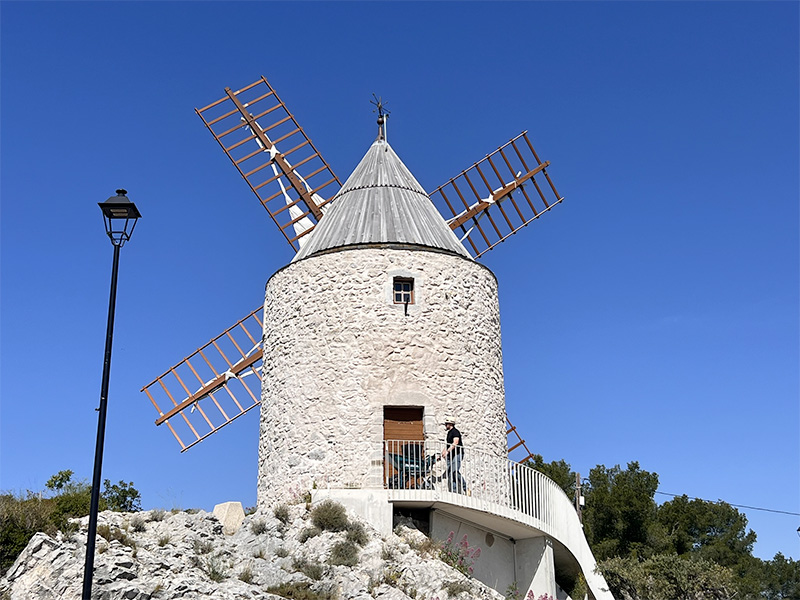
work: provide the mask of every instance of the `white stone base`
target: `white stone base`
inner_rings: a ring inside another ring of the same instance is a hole
[[[387,490],[379,489],[312,489],[312,505],[328,498],[341,504],[349,511],[364,519],[383,536],[390,534],[393,528],[393,509],[389,499]]]
[[[238,531],[244,521],[245,515],[241,502],[227,502],[216,505],[213,510],[213,514],[220,522],[223,526],[223,533],[226,535],[232,535]]]

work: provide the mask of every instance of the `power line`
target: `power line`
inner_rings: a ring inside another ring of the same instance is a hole
[[[800,516],[800,513],[787,511],[743,505],[733,504],[725,502],[733,507],[774,513],[785,514],[795,516]],[[664,492],[657,491],[654,493],[675,497],[684,496],[685,494],[678,495]],[[693,500],[700,500],[704,502],[718,503],[723,501],[713,501],[690,497]]]

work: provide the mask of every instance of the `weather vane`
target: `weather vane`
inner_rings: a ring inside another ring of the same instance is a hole
[[[377,122],[379,126],[379,135],[380,139],[386,139],[385,124],[386,119],[391,113],[385,108],[386,104],[382,99],[382,97],[378,97],[373,92],[373,100],[369,101],[377,108],[372,111],[378,113],[378,118]]]

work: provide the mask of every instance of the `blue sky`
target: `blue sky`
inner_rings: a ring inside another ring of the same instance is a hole
[[[146,507],[204,508],[229,499],[255,504],[258,418],[249,414],[183,455],[169,432],[153,425],[156,413],[138,389],[260,304],[266,279],[290,260],[293,253],[192,110],[266,75],[342,181],[361,158],[376,134],[370,99],[374,91],[390,102],[389,141],[423,186],[430,191],[525,128],[566,201],[481,259],[499,280],[508,414],[534,450],[551,460],[563,458],[584,475],[594,466],[637,462],[659,475],[660,491],[798,513],[800,509],[798,369],[798,4],[790,2],[636,3],[423,3],[7,2],[0,4],[1,281],[0,489],[40,490],[49,476],[64,468],[91,477],[112,251],[96,204],[124,186],[144,216],[122,254],[103,476],[135,482]],[[746,510],[762,559],[777,553],[800,559],[797,516]]]

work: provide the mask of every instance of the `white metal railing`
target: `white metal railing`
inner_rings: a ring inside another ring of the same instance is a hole
[[[446,444],[442,441],[389,440],[384,443],[384,484],[386,488],[411,491],[416,490],[433,490],[463,494],[475,501],[489,502],[520,512],[546,524],[556,525],[561,518],[562,508],[572,506],[571,501],[557,484],[541,473],[514,461],[473,448],[465,447],[458,471],[455,464],[440,458]],[[577,522],[577,516],[573,508],[571,516]]]
[[[443,501],[509,517],[537,529],[559,541],[573,554],[580,565],[595,598],[612,598],[602,577],[594,572],[596,563],[583,533],[583,529],[571,500],[555,482],[543,474],[520,463],[470,447],[464,447],[459,472],[455,472],[454,465],[440,458],[446,445],[444,441],[389,440],[384,442],[384,485],[396,500]]]

